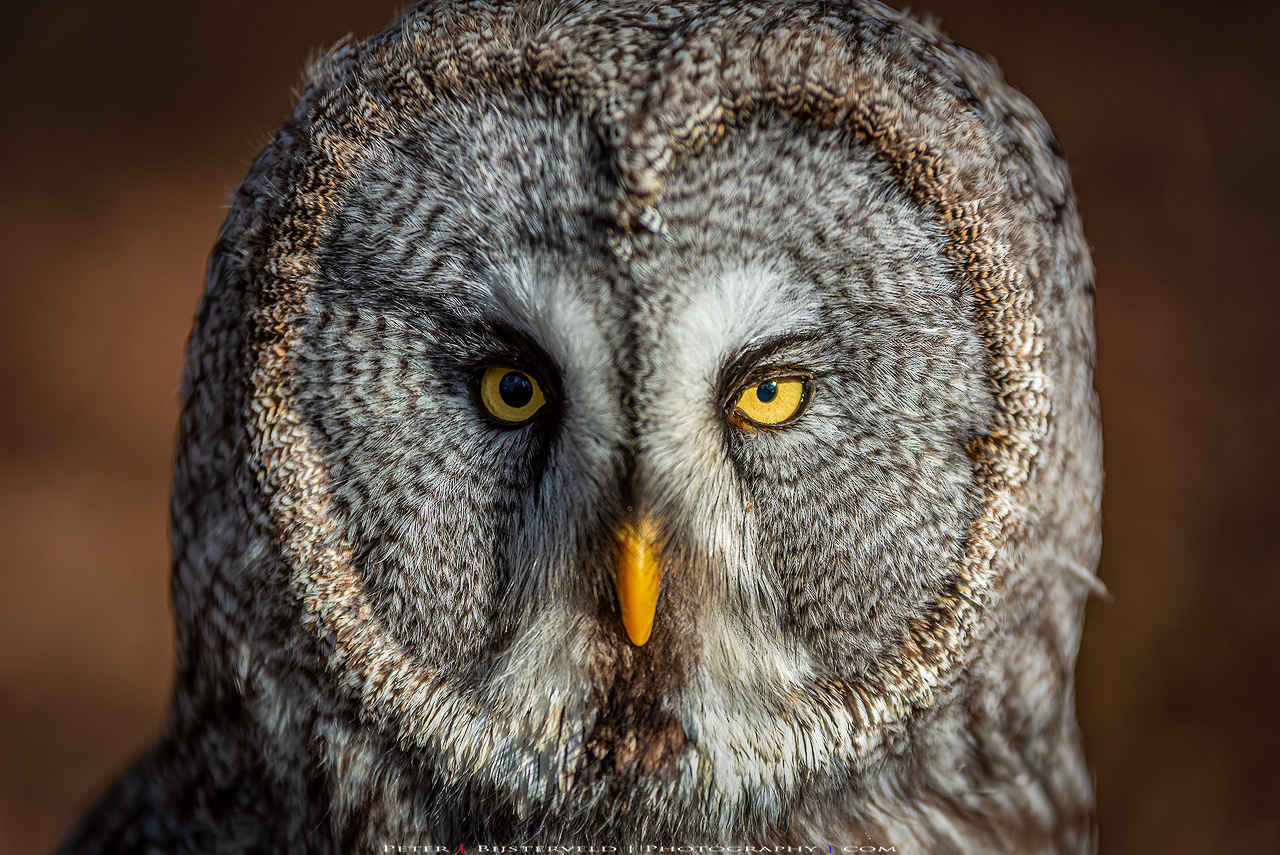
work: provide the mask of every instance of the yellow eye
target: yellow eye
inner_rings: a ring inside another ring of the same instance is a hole
[[[545,399],[538,383],[532,376],[520,370],[507,367],[490,367],[485,370],[479,380],[479,396],[481,404],[488,413],[498,420],[512,424],[524,422],[532,418],[545,403]]]
[[[800,377],[780,377],[767,380],[749,387],[742,393],[736,404],[736,412],[755,424],[766,426],[779,426],[791,423],[800,416],[808,402],[811,387],[809,381]]]

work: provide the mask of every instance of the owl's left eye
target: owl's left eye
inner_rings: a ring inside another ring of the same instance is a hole
[[[734,415],[753,425],[767,427],[779,427],[791,424],[801,416],[806,408],[812,393],[812,381],[805,377],[790,376],[770,378],[746,388],[739,397],[734,408]]]
[[[493,366],[484,370],[477,379],[477,396],[484,410],[495,419],[512,425],[527,422],[544,406],[545,400],[541,387],[533,376],[521,370],[503,366]]]

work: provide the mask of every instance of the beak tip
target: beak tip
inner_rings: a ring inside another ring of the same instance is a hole
[[[628,638],[634,646],[641,647],[645,645],[650,638],[652,627],[652,620],[645,622],[644,621],[628,620],[624,617],[623,621],[624,629]]]

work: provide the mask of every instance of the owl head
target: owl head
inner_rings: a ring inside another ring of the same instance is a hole
[[[211,260],[206,295],[190,342],[174,493],[175,598],[181,665],[167,741],[254,760],[298,816],[316,816],[342,845],[438,841],[823,839],[923,845],[926,851],[1069,848],[1089,838],[1092,793],[1076,735],[1070,687],[1082,605],[1098,555],[1099,442],[1092,382],[1091,270],[1060,149],[1037,111],[988,66],[926,26],[871,3],[582,3],[422,3],[366,44],[341,46],[313,65],[298,107],[244,179]]]

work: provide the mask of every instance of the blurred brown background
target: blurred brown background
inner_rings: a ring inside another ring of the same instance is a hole
[[[1065,144],[1097,266],[1098,371],[1106,434],[1105,550],[1100,572],[1115,600],[1091,603],[1078,674],[1079,715],[1097,775],[1103,853],[1280,852],[1280,620],[1280,489],[1280,361],[1274,201],[1280,191],[1280,62],[1270,54],[1280,30],[1280,3],[1234,3],[1228,17],[1204,18],[1198,4],[1089,2],[1061,8],[1002,0],[921,2],[958,41],[999,61],[1008,79],[1037,102]],[[266,0],[179,4],[150,0],[5,3],[0,47],[0,853],[48,852],[66,825],[154,734],[162,718],[173,660],[167,601],[167,486],[182,346],[200,293],[203,266],[232,188],[290,106],[290,93],[309,54],[346,34],[371,35],[391,18],[396,1]]]

